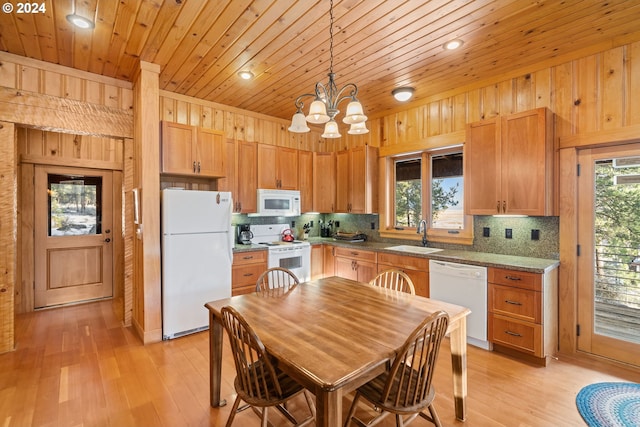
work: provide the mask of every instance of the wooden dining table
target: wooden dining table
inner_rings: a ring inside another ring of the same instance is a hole
[[[252,293],[205,303],[210,315],[210,398],[212,408],[227,404],[220,397],[222,373],[222,355],[224,328],[221,323],[220,313],[223,306],[231,306],[241,313],[262,341],[268,352],[278,360],[278,366],[315,395],[317,410],[316,426],[342,427],[342,397],[380,374],[410,333],[430,314],[441,309],[450,316],[449,330],[451,353],[454,401],[456,418],[465,421],[467,384],[466,371],[466,318],[470,311],[463,307],[431,299],[386,289],[339,277],[328,277],[299,284],[286,292]]]

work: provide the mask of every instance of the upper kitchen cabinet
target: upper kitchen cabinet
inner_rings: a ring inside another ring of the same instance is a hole
[[[215,178],[225,176],[225,167],[226,153],[223,133],[215,130],[200,128],[188,125],[162,121],[161,171],[166,174],[195,176]]]
[[[257,176],[256,172],[257,160],[257,144],[252,142],[227,140],[227,146],[226,177],[218,179],[218,185],[217,189],[220,191],[231,191],[233,199],[233,212],[238,213],[255,213],[257,209]]]
[[[338,152],[336,156],[336,211],[350,213],[376,213],[377,207],[378,150],[374,147],[365,145],[345,151]]]
[[[553,166],[554,152],[553,129],[553,113],[544,107],[534,110],[486,120],[468,125],[465,148],[465,202],[467,214],[482,215],[511,214],[537,216],[553,215]]]
[[[299,185],[301,201],[301,213],[309,212],[313,211],[313,152],[309,151],[298,151],[298,169]]]
[[[298,151],[297,149],[266,144],[258,144],[258,188],[273,189],[298,190]]]
[[[335,212],[336,176],[336,155],[332,152],[313,152],[313,211],[323,213],[331,213]]]

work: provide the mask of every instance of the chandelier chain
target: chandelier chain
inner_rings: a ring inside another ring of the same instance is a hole
[[[334,20],[333,13],[333,0],[330,0],[330,26],[329,30],[330,36],[330,73],[333,73],[333,24]]]

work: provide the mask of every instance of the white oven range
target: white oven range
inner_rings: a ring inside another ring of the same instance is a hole
[[[289,242],[282,241],[282,233],[290,228],[287,224],[260,224],[258,225],[251,225],[251,231],[253,235],[252,243],[267,246],[268,250],[268,268],[279,267],[286,268],[293,272],[302,283],[311,279],[310,274],[311,252],[309,242],[296,240]]]

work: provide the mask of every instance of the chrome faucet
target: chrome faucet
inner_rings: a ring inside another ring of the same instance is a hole
[[[427,247],[427,223],[425,219],[422,219],[419,223],[417,230],[417,234],[420,234],[422,229],[422,235],[423,233],[422,239],[422,243],[423,247]]]

